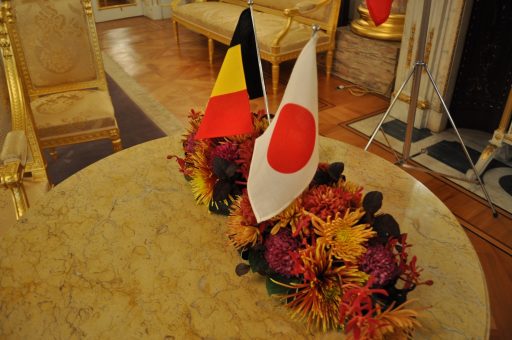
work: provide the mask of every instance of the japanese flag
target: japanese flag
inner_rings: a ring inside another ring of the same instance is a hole
[[[283,211],[309,184],[313,178],[319,162],[318,147],[318,102],[316,48],[317,35],[314,35],[303,49],[297,60],[291,75],[281,103],[275,116],[267,130],[256,141],[251,163],[247,187],[251,205],[258,222],[269,219]]]

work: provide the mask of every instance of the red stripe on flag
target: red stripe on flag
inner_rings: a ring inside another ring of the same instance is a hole
[[[212,97],[210,98],[202,121],[195,138],[200,139],[251,133],[253,130],[252,116],[250,110],[250,105],[247,92],[244,88],[244,90]]]
[[[309,161],[314,150],[316,137],[316,122],[311,112],[302,106],[288,102],[281,110],[270,141],[267,154],[267,159],[270,166],[277,171],[288,174],[296,172],[302,169]]]

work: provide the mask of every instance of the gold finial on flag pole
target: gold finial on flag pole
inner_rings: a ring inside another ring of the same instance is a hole
[[[313,24],[312,27],[312,33],[313,37],[320,29],[320,26],[317,24]]]
[[[252,26],[253,26],[254,36],[258,62],[260,76],[263,92],[265,107],[267,118],[270,125],[270,121],[271,123],[270,114],[268,100],[265,85],[264,77],[263,73],[261,60],[258,43],[256,30],[253,13],[253,8],[252,8],[254,1],[252,0],[248,0],[247,2],[249,6],[250,10]]]

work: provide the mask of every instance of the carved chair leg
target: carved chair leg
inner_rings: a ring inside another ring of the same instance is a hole
[[[273,95],[277,95],[278,90],[279,76],[279,72],[280,68],[279,63],[273,63],[272,66],[272,85]]]
[[[53,148],[49,148],[49,153],[52,159],[55,160],[58,158],[58,154],[55,147],[51,147]]]
[[[122,147],[121,139],[119,138],[115,139],[113,139],[111,140],[113,149],[113,152],[117,152],[123,150],[123,145]]]
[[[172,22],[174,30],[175,35],[176,43],[179,44],[179,32],[178,23],[174,20],[172,20]]]
[[[123,148],[121,141],[121,137],[120,134],[119,129],[112,129],[110,130],[109,131],[110,139],[112,144],[113,150],[113,152],[117,152],[122,150]]]
[[[326,59],[326,74],[327,78],[329,78],[331,74],[333,62],[333,52],[332,50],[328,50],[327,52]]]
[[[214,47],[214,43],[213,39],[209,38],[208,39],[208,47],[209,61],[210,65],[213,65],[213,59]]]

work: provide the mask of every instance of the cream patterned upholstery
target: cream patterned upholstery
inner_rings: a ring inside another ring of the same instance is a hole
[[[80,91],[71,91],[48,95],[36,98],[31,103],[32,110],[38,130],[38,135],[42,141],[53,136],[62,135],[75,131],[101,131],[101,129],[112,127],[116,124],[113,114],[113,106],[109,95],[107,91],[84,90]],[[94,110],[91,110],[91,103],[94,103]]]
[[[3,7],[10,19],[7,26],[24,85],[28,92],[31,109],[42,148],[48,148],[100,139],[111,139],[114,151],[122,150],[119,132],[106,82],[91,6],[91,0],[2,0]]]
[[[261,59],[269,61],[272,65],[272,86],[273,94],[277,94],[279,79],[279,66],[281,62],[297,58],[300,52],[312,35],[311,25],[315,24],[319,26],[317,46],[317,52],[327,52],[326,63],[326,72],[329,77],[332,66],[337,22],[342,0],[255,0],[253,8],[256,31]],[[185,4],[180,0],[173,0],[172,7],[172,18],[177,40],[179,44],[178,24],[208,37],[208,47],[210,63],[212,63],[214,45],[213,40],[229,45],[241,12],[247,7],[247,0],[228,0],[212,1],[196,0]]]

